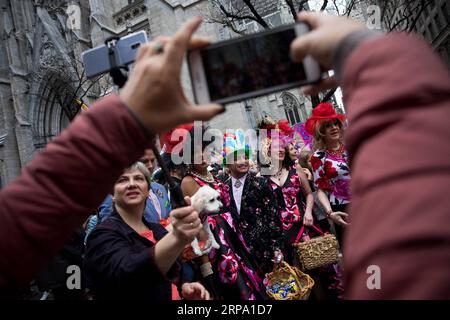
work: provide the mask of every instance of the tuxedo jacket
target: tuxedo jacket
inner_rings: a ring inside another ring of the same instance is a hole
[[[240,213],[238,213],[233,192],[232,180],[230,176],[225,182],[227,184],[231,199],[230,204],[230,211],[237,223],[244,237],[246,243],[258,264],[261,269],[265,272],[270,272],[273,268],[272,258],[275,250],[282,250],[283,245],[282,236],[282,226],[275,198],[267,178],[263,177],[257,177],[252,174],[248,173],[243,188],[241,202]]]

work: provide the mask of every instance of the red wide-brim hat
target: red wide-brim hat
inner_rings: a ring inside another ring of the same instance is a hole
[[[338,119],[342,122],[344,122],[346,118],[345,115],[337,113],[332,104],[330,103],[321,103],[313,109],[311,117],[307,119],[305,126],[306,131],[311,135],[313,135],[315,126],[317,121],[329,120]]]

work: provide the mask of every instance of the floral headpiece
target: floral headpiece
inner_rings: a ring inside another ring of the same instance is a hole
[[[292,128],[287,120],[279,120],[278,122],[267,116],[262,119],[259,125],[259,131],[261,134],[261,130],[266,130],[267,136],[260,140],[260,144],[261,152],[266,161],[270,164],[270,149],[273,139],[273,134],[277,134],[280,141],[280,145],[283,149],[290,143],[294,142],[294,136],[295,130]]]

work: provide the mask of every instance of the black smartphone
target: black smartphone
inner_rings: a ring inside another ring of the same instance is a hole
[[[195,99],[197,103],[202,104],[211,102],[224,104],[259,96],[307,84],[318,82],[321,76],[320,65],[309,56],[301,63],[294,63],[290,57],[290,45],[295,38],[302,36],[311,30],[306,23],[299,22],[274,29],[238,38],[212,44],[206,47],[188,52],[188,65]]]

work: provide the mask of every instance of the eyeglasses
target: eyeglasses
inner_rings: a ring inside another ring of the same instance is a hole
[[[336,126],[340,127],[340,121],[338,120],[333,120],[335,121],[331,121],[327,123],[326,123],[325,127],[328,128],[332,126]]]

